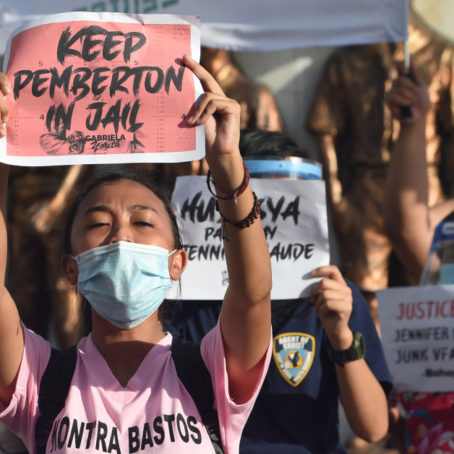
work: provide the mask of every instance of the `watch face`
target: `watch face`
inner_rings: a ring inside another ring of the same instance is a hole
[[[358,359],[364,358],[365,352],[365,342],[363,337],[361,333],[357,331],[354,335],[353,349],[354,349]]]

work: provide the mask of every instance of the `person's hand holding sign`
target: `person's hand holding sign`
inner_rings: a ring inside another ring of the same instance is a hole
[[[414,125],[421,127],[421,122],[424,122],[430,107],[431,102],[426,84],[422,76],[413,63],[411,66],[411,78],[407,75],[403,64],[400,62],[396,64],[399,75],[394,81],[392,86],[386,96],[386,102],[394,118],[398,119],[402,123],[402,127]],[[412,115],[409,117],[402,116],[402,108],[405,106],[411,106]]]
[[[11,91],[10,84],[5,74],[0,73],[0,90],[2,94],[0,97],[0,117],[1,121],[0,126],[0,137],[5,137],[6,131],[4,124],[8,121],[8,109],[6,101],[6,97]]]
[[[334,350],[344,350],[350,347],[353,339],[353,335],[348,325],[352,309],[352,291],[346,284],[339,270],[336,266],[325,266],[315,269],[312,273],[312,277],[322,277],[322,280],[315,285],[312,294],[312,301],[318,316],[322,323],[331,344]]]
[[[366,362],[366,355],[367,347],[360,332],[353,333],[349,326],[353,305],[352,291],[344,279],[339,269],[335,266],[322,266],[312,271],[312,277],[322,277],[321,281],[315,285],[312,294],[312,300],[317,314],[326,332],[330,344],[327,349],[330,360],[334,363],[341,400],[349,423],[352,428],[357,435],[371,442],[377,441],[384,436],[388,429],[388,411],[387,400],[384,390]]]

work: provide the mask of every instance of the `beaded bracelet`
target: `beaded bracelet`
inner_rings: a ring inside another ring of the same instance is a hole
[[[248,185],[250,177],[249,172],[247,167],[243,162],[244,172],[244,176],[242,181],[239,187],[232,192],[232,194],[218,194],[212,190],[211,183],[212,179],[211,178],[211,172],[212,171],[208,170],[207,177],[207,186],[210,193],[216,198],[222,200],[234,200],[235,206],[238,207],[238,197],[244,192]],[[214,180],[213,183],[214,185]]]
[[[226,218],[222,213],[219,208],[218,202],[216,200],[216,209],[219,213],[222,220],[222,224],[221,235],[223,239],[228,241],[229,239],[226,232],[226,223],[232,224],[239,229],[243,229],[252,225],[255,221],[260,215],[260,202],[254,191],[253,193],[254,200],[253,205],[251,210],[247,216],[243,219],[238,221],[232,221]]]

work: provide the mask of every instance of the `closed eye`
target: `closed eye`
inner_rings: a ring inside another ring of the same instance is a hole
[[[154,227],[153,226],[151,223],[144,221],[136,221],[138,222],[134,222],[134,225],[150,227]]]
[[[89,229],[92,229],[101,227],[105,226],[109,226],[109,224],[107,223],[103,223],[99,222],[101,223],[96,223],[90,224],[86,227]]]

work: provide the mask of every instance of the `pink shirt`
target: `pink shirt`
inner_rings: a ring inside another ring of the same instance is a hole
[[[57,417],[47,445],[47,453],[98,453],[103,452],[125,454],[148,452],[175,453],[214,453],[212,445],[193,400],[177,377],[170,349],[172,336],[168,334],[150,350],[125,388],[119,384],[90,336],[82,339],[78,347],[78,359],[65,407]],[[39,384],[50,355],[50,344],[32,331],[25,329],[25,347],[15,391],[10,403],[7,407],[0,404],[0,420],[22,438],[29,452],[35,452],[34,429],[38,415],[38,402]],[[242,430],[251,411],[267,370],[271,352],[270,346],[254,394],[247,403],[237,405],[229,398],[228,383],[222,337],[219,324],[203,338],[201,345],[202,356],[214,382],[213,386],[220,427],[221,438],[225,453],[237,453]]]

